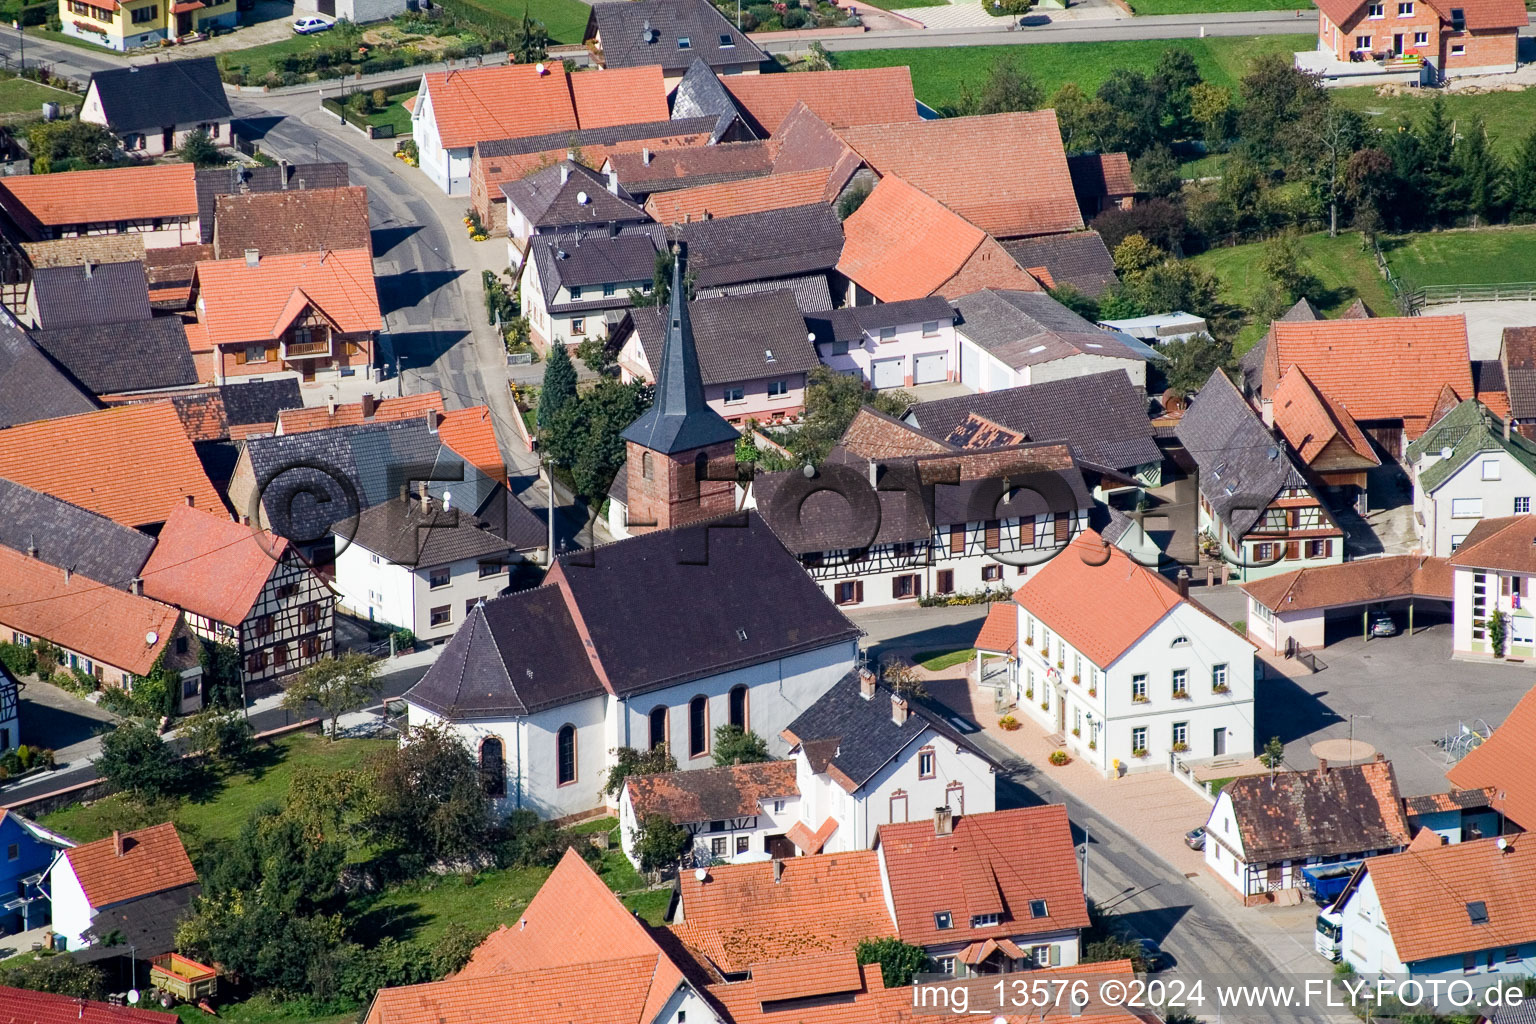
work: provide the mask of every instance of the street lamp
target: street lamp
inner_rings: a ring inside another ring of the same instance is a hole
[[[24,77],[25,67],[25,38],[22,24],[18,18],[13,21],[13,28],[17,31],[20,49],[20,69]]]

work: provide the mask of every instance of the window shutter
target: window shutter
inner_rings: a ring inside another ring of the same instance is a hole
[[[266,345],[265,359],[270,362],[277,361],[279,357],[279,348],[277,344],[274,343]]]
[[[917,573],[912,576],[913,582],[913,598],[919,598],[922,596],[922,587],[923,577]]]
[[[950,554],[959,555],[964,553],[965,541],[965,528],[964,524],[951,525],[950,532]]]
[[[901,598],[900,586],[900,582],[901,577],[897,576],[892,578],[892,598]]]
[[[1299,558],[1299,542],[1293,541],[1285,543],[1285,558],[1293,560]]]
[[[1057,513],[1054,517],[1054,538],[1057,543],[1065,543],[1070,540],[1071,528],[1071,520],[1070,513]]]
[[[1332,551],[1333,539],[1330,538],[1323,541],[1323,557],[1331,557]]]
[[[996,550],[1000,545],[1000,524],[998,520],[988,520],[985,524],[985,546],[986,550]]]
[[[855,582],[855,603],[862,603],[864,599],[864,585],[862,580]]]
[[[244,365],[247,361],[247,357],[246,350],[242,347],[236,349],[234,353],[235,361],[236,365]]]
[[[1051,966],[1059,966],[1061,962],[1061,946],[1053,943],[1050,947],[1049,961]]]

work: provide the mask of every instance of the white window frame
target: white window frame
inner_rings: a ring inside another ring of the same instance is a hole
[[[728,405],[745,403],[745,388],[739,387],[728,387],[724,389],[724,403]]]
[[[769,400],[776,399],[788,398],[789,385],[787,380],[770,381],[767,387],[767,392]]]
[[[1513,499],[1513,514],[1518,515],[1529,514],[1531,510],[1531,498],[1528,496],[1520,496]]]
[[[1428,31],[1416,31],[1414,37],[1414,47],[1428,46]]]

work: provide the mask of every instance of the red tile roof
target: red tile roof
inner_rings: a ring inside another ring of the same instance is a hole
[[[486,194],[493,203],[505,202],[500,186],[523,178],[566,157],[570,150],[569,146],[563,145],[558,148],[527,153],[484,156],[477,149],[473,159],[484,182]],[[617,155],[633,156],[638,160],[640,151],[646,148],[663,153],[693,149],[712,150],[709,132],[680,132],[603,144],[583,144],[580,149],[583,160],[590,166],[601,167],[606,160]]]
[[[1014,595],[1014,601],[1089,658],[1093,664],[1106,669],[1154,626],[1183,601],[1176,590],[1159,576],[1136,563],[1117,547],[1105,543],[1097,532],[1086,529],[1059,554],[1032,573]]]
[[[1367,438],[1347,409],[1318,392],[1302,370],[1292,365],[1283,374],[1273,396],[1274,425],[1279,428],[1305,464],[1312,465],[1335,439],[1340,439],[1348,450],[1345,457],[1351,454],[1364,463],[1379,465],[1380,461]],[[1317,468],[1333,468],[1338,459],[1336,455]]]
[[[223,514],[225,507],[207,475],[170,401],[126,405],[73,416],[15,426],[0,432],[0,476],[135,527],[163,522],[175,508],[185,505],[189,495],[195,507]]]
[[[243,257],[197,263],[193,288],[199,300],[199,320],[206,330],[209,343],[216,345],[277,339],[308,307],[315,307],[343,333],[376,332],[383,328],[374,279],[371,253],[366,248],[263,257],[255,267],[249,266]]]
[[[656,222],[671,225],[710,218],[723,218],[758,212],[810,205],[828,200],[825,194],[829,173],[829,169],[812,169],[654,193],[646,201],[645,210]]]
[[[1097,154],[1080,154],[1067,158],[1074,185],[1080,196],[1098,198],[1131,195],[1136,192],[1128,153],[1122,152]]]
[[[107,1003],[70,996],[0,986],[0,1020],[7,1024],[177,1024],[178,1018],[173,1014],[116,1006]]]
[[[934,293],[963,267],[984,239],[986,233],[896,175],[886,175],[844,224],[845,244],[836,269],[867,291],[886,302],[924,297]]]
[[[1452,566],[1471,568],[1484,568],[1536,573],[1536,518],[1527,515],[1480,520],[1449,559]]]
[[[279,411],[276,432],[285,435],[304,433],[316,430],[355,425],[365,422],[361,402],[337,404],[333,410],[328,406],[313,406]],[[436,390],[398,397],[383,397],[375,399],[373,412],[366,422],[389,422],[425,416],[429,412],[442,413],[444,406],[441,393]]]
[[[797,103],[802,102],[821,119],[835,128],[861,125],[915,122],[919,120],[909,67],[904,66],[882,68],[837,70],[784,74],[727,76],[720,80],[739,106],[771,135]]]
[[[1009,602],[998,601],[993,603],[989,609],[986,619],[974,645],[977,650],[982,652],[1012,654],[1017,646],[1018,624],[1018,612],[1016,606]]]
[[[870,851],[789,858],[780,862],[783,876],[775,882],[773,862],[710,867],[703,882],[690,872],[679,875],[682,922],[672,929],[685,944],[707,956],[722,973],[740,973],[761,962],[816,954],[852,951],[861,939],[892,936],[896,931],[885,906],[877,856]]]
[[[981,229],[1001,238],[1055,233],[1083,228],[1054,110],[1043,110],[895,124],[865,125],[838,132],[880,175],[898,175]]]
[[[1536,901],[1530,897],[1536,890],[1536,844],[1521,835],[1502,840],[1493,837],[1374,858],[1366,862],[1365,871],[1374,884],[1397,956],[1406,963],[1536,942]],[[1486,921],[1474,924],[1468,905],[1477,901],[1485,904]]]
[[[1062,804],[956,816],[951,833],[940,835],[931,819],[879,827],[877,845],[884,858],[900,939],[918,945],[1033,935],[1088,927],[1089,922],[1067,810]],[[977,928],[971,926],[973,916],[1000,914],[999,924]],[[951,914],[952,929],[938,929],[934,916],[942,911]],[[1031,901],[1045,901],[1045,916],[1032,915]]]
[[[1521,0],[1469,0],[1465,3],[1448,0],[1430,0],[1430,4],[1447,25],[1451,22],[1451,10],[1457,6],[1463,10],[1466,25],[1472,32],[1493,29],[1524,28],[1528,23],[1528,14]],[[1356,16],[1365,5],[1365,0],[1317,0],[1318,7],[1336,25],[1346,30],[1351,28]]]
[[[803,821],[798,821],[786,832],[786,838],[791,842],[805,855],[819,854],[838,827],[838,820],[829,815],[814,831]]]
[[[195,883],[197,875],[173,824],[169,822],[85,844],[66,851],[65,855],[91,906],[98,908]]]
[[[14,550],[0,546],[0,625],[31,636],[41,637],[101,663],[136,675],[148,674],[167,645],[180,619],[177,610],[148,598],[135,596],[119,588],[128,581],[95,581],[74,573],[67,578],[64,571]],[[151,633],[157,638],[152,644],[145,641]]]
[[[439,437],[443,444],[479,470],[492,478],[505,483],[507,479],[507,468],[494,432],[494,424],[487,406],[476,406],[444,412],[438,426]]]
[[[1493,788],[1493,807],[1522,827],[1529,828],[1536,824],[1536,774],[1531,771],[1532,750],[1536,750],[1536,688],[1532,688],[1519,702],[1488,739],[1473,749],[1445,774],[1451,784],[1460,789]]]
[[[694,822],[758,815],[763,801],[799,795],[795,761],[785,760],[646,775],[631,776],[624,782],[638,820],[659,813],[675,823]]]
[[[863,974],[853,951],[841,951],[765,962],[751,966],[751,980],[755,983],[757,998],[763,1002],[861,991],[864,986]]]
[[[1464,400],[1474,393],[1464,315],[1399,318],[1274,322],[1266,349],[1262,393],[1271,398],[1279,385],[1282,370],[1296,365],[1319,391],[1358,420],[1403,419],[1407,438],[1414,439],[1427,427],[1442,389],[1448,385]]]
[[[566,73],[558,63],[536,65],[525,64],[428,73],[423,80],[444,149],[471,147],[478,142],[553,134],[569,130],[668,120],[667,94],[659,66]]]
[[[661,65],[647,65],[627,68],[602,68],[568,75],[578,124],[582,130],[630,124],[667,121],[671,115]]]
[[[172,217],[197,217],[198,211],[193,165],[185,163],[164,164],[0,178],[0,204],[27,228],[29,219],[48,226]]]
[[[267,532],[192,508],[175,509],[162,529],[156,546],[142,571],[146,596],[235,627],[246,620],[279,560],[288,549],[288,542]]]
[[[1384,601],[1415,596],[1448,601],[1452,599],[1452,571],[1448,559],[1411,555],[1397,555],[1294,570],[1238,585],[1259,603],[1272,612],[1281,614],[1370,602]]]

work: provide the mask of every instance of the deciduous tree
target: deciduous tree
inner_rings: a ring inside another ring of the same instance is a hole
[[[642,871],[657,871],[676,864],[691,843],[691,834],[686,830],[661,814],[651,814],[646,817],[634,831],[633,838],[635,851]]]
[[[716,765],[723,766],[765,762],[770,760],[766,742],[760,735],[734,724],[726,724],[716,728],[714,733],[713,756]]]
[[[151,725],[137,721],[125,721],[103,739],[100,755],[95,763],[97,769],[113,789],[130,793],[140,800],[153,800],[177,793],[185,783],[186,771],[179,758]]]
[[[360,652],[350,652],[337,657],[327,657],[307,667],[293,679],[283,697],[283,707],[291,711],[302,713],[309,703],[317,704],[329,723],[329,736],[334,741],[338,735],[338,720],[341,715],[357,708],[378,692],[378,660]]]
[[[361,824],[364,833],[387,850],[405,867],[418,869],[434,863],[473,863],[487,848],[493,825],[491,800],[486,794],[474,756],[456,733],[447,725],[426,725],[409,729],[400,745],[377,754],[367,765],[368,780]]]

